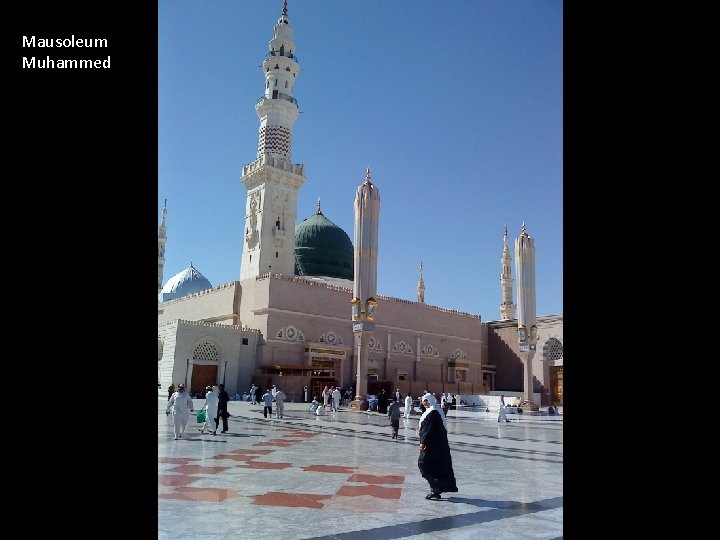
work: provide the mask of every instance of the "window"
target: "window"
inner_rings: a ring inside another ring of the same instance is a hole
[[[550,338],[546,343],[544,349],[544,356],[545,360],[549,361],[562,360],[564,351],[562,343],[556,338]]]
[[[242,345],[248,345],[249,343],[249,339],[247,338],[242,338]]]

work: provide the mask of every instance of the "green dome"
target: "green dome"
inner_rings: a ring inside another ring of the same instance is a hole
[[[354,248],[348,235],[339,227],[326,218],[320,210],[318,202],[318,209],[313,216],[302,221],[295,229],[295,252],[296,258],[295,275],[322,276],[353,280],[354,262]]]

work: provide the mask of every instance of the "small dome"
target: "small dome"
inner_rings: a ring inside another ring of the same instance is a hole
[[[326,218],[320,210],[318,201],[318,208],[315,214],[297,225],[295,229],[295,252],[296,256],[295,275],[322,276],[354,280],[354,248],[348,235],[339,227]]]
[[[161,300],[166,301],[190,295],[205,290],[212,288],[211,283],[198,271],[190,264],[190,266],[169,279],[161,290]]]

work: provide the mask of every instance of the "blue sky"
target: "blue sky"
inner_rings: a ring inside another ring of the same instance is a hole
[[[294,91],[301,113],[293,128],[292,162],[304,164],[306,180],[298,195],[297,223],[314,214],[318,198],[324,215],[353,237],[353,199],[368,167],[380,194],[378,294],[417,301],[418,270],[422,260],[426,304],[478,314],[486,321],[499,320],[501,258],[506,224],[511,252],[524,222],[536,245],[537,315],[563,314],[563,3],[555,0],[287,0],[300,68]],[[239,279],[246,194],[241,178],[242,167],[256,158],[259,122],[253,106],[265,88],[261,67],[283,0],[158,0],[158,225],[165,198],[168,206],[166,258],[163,282],[192,263],[214,286]]]

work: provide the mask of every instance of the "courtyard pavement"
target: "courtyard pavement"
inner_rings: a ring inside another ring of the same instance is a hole
[[[263,418],[263,406],[241,401],[230,401],[229,433],[200,434],[195,416],[191,415],[184,438],[173,440],[172,417],[165,414],[166,397],[158,397],[158,538],[282,540],[308,539],[377,540],[404,538],[421,540],[518,540],[525,539],[552,540],[563,538],[563,416],[509,415],[510,423],[497,423],[497,411],[449,411],[448,434],[459,493],[445,493],[440,501],[425,500],[429,487],[418,471],[418,412],[400,421],[399,439],[393,440],[388,418],[376,412],[360,412],[344,407],[328,416],[316,417],[305,403],[285,403],[284,419]],[[204,400],[194,400],[197,409]]]

